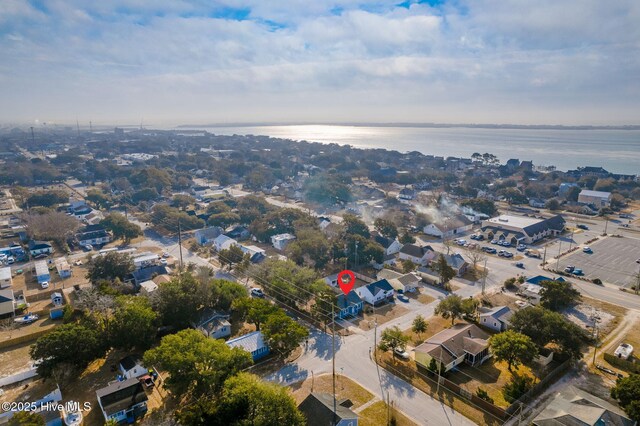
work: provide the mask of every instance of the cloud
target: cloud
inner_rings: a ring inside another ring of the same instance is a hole
[[[35,116],[70,122],[85,114],[107,121],[144,117],[181,122],[206,121],[428,121],[610,123],[636,122],[640,107],[640,25],[640,7],[637,1],[623,0],[610,4],[589,0],[522,2],[514,0],[458,0],[450,2],[410,2],[339,0],[210,1],[200,0],[114,0],[107,2],[87,2],[80,0],[55,0],[36,2],[5,0],[0,4],[0,89],[0,113],[5,120],[32,120]]]

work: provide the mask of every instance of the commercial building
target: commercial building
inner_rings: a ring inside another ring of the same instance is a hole
[[[502,215],[483,221],[481,229],[484,236],[490,240],[494,239],[507,241],[514,245],[521,244],[532,244],[546,237],[559,235],[564,230],[565,220],[559,215],[547,217],[537,216],[527,216]]]
[[[578,197],[578,202],[582,204],[591,205],[597,208],[608,207],[610,206],[611,198],[611,193],[609,192],[588,190],[582,190]]]

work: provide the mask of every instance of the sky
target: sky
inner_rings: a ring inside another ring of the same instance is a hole
[[[443,123],[584,124],[604,125],[640,124],[640,2],[636,0],[432,0],[428,1],[342,0],[0,0],[0,123],[101,123],[162,125],[220,123],[432,122]]]

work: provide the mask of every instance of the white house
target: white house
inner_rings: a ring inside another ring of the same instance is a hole
[[[140,377],[148,373],[148,369],[143,365],[141,359],[137,356],[129,355],[120,360],[118,366],[121,374],[127,379]]]
[[[425,226],[423,230],[425,234],[438,237],[439,238],[449,238],[465,232],[471,230],[473,226],[473,222],[467,218],[464,214],[460,214],[453,217],[449,217],[436,223],[431,223]]]
[[[81,245],[99,245],[106,244],[112,241],[111,235],[109,234],[103,226],[98,224],[99,225],[89,225],[80,230],[76,235],[76,238]]]
[[[213,226],[212,227],[196,230],[194,234],[195,239],[198,244],[203,245],[207,245],[213,242],[217,237],[223,233],[223,229],[221,227]]]
[[[231,325],[228,320],[229,319],[229,315],[214,311],[209,310],[204,312],[197,324],[193,324],[195,329],[199,330],[206,336],[216,339],[220,339],[228,337],[231,335]]]
[[[394,289],[386,278],[355,289],[356,294],[365,302],[374,305],[382,303],[393,297]]]
[[[415,290],[419,285],[422,278],[413,273],[403,274],[397,272],[389,269],[382,269],[377,275],[378,280],[386,279],[391,285],[395,290],[402,292],[411,292]]]
[[[510,323],[509,321],[513,314],[512,310],[507,306],[498,306],[500,307],[488,308],[479,308],[480,313],[479,316],[479,324],[486,327],[499,332],[505,331],[509,327]]]
[[[291,241],[295,240],[296,237],[293,235],[288,233],[284,233],[284,234],[273,235],[271,238],[271,242],[274,248],[278,250],[283,251],[286,247]]]
[[[583,204],[592,205],[597,208],[606,207],[610,206],[611,198],[611,193],[609,192],[588,190],[582,190],[579,194],[578,198],[578,202]]]
[[[150,266],[155,265],[159,259],[159,255],[152,253],[143,253],[135,257],[133,257],[133,261],[136,269],[141,269]]]
[[[395,239],[386,238],[380,235],[376,235],[374,239],[383,247],[386,255],[391,255],[395,254],[399,252],[403,245],[399,241],[396,237]]]
[[[266,258],[266,251],[258,246],[252,245],[240,245],[241,250],[246,254],[249,255],[250,261],[253,263],[258,263]]]
[[[234,239],[227,236],[223,234],[222,234],[218,236],[218,237],[214,239],[213,244],[214,249],[219,252],[219,251],[228,249],[232,246],[234,245],[238,245],[238,242]]]
[[[51,281],[49,269],[46,261],[38,261],[34,263],[35,274],[38,282],[40,285],[44,282],[49,282]]]
[[[399,253],[399,258],[402,260],[411,260],[412,262],[422,266],[425,266],[436,257],[436,253],[430,246],[426,246],[422,247],[412,244],[405,244],[401,249]]]
[[[0,268],[0,288],[4,288],[12,286],[12,278],[11,267],[2,267],[4,268]]]
[[[132,377],[124,381],[117,381],[103,388],[96,391],[97,400],[106,422],[114,419],[117,422],[122,422],[128,419],[134,419],[143,416],[147,410],[147,404],[148,398],[141,382],[136,377]]]
[[[429,368],[432,358],[446,366],[443,370],[448,371],[463,363],[467,363],[473,366],[481,365],[484,361],[490,357],[488,340],[489,335],[473,324],[457,324],[452,327],[444,330],[436,334],[414,349],[416,363],[425,368]]]
[[[43,254],[51,254],[53,251],[53,247],[48,242],[31,240],[28,244],[29,251],[31,256],[35,256]]]
[[[152,293],[158,289],[158,284],[151,280],[143,281],[140,285],[140,293],[148,295],[148,294]]]
[[[64,278],[68,278],[72,276],[72,271],[70,266],[67,261],[66,258],[62,257],[61,258],[55,259],[55,266],[59,276],[64,279]]]

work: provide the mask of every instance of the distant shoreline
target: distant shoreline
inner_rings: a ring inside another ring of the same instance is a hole
[[[430,123],[370,123],[354,122],[352,123],[224,123],[202,124],[184,124],[174,127],[178,129],[211,128],[240,127],[259,127],[282,126],[337,126],[360,127],[385,127],[408,128],[473,128],[477,129],[538,130],[640,130],[640,125],[623,125],[619,126],[591,125],[527,125],[505,124],[466,124],[462,123],[458,124]]]

